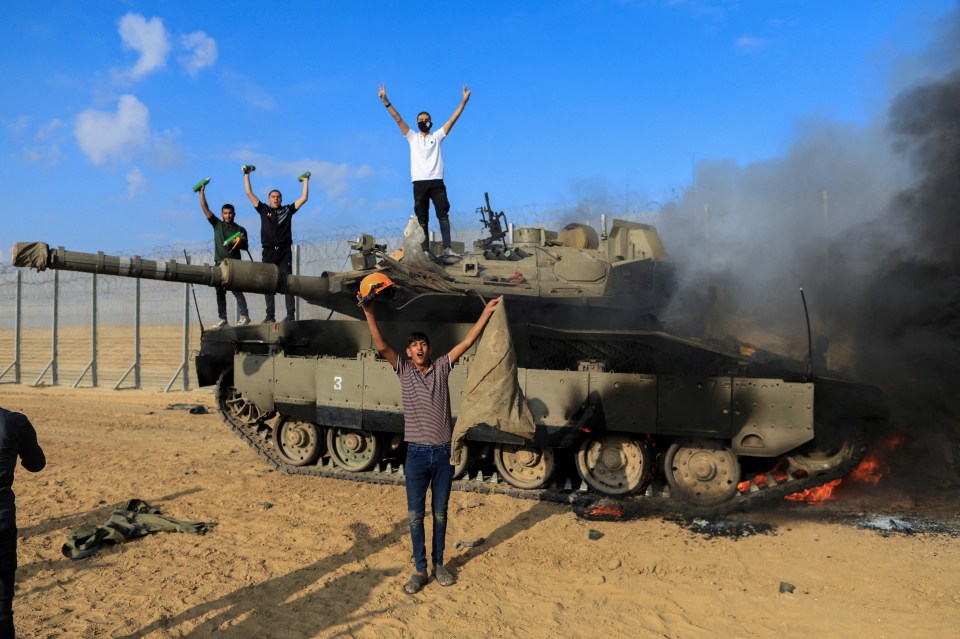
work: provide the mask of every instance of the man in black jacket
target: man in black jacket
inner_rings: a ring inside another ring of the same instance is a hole
[[[291,229],[292,217],[306,202],[308,198],[309,172],[299,177],[303,184],[301,197],[291,205],[282,205],[282,194],[277,190],[271,190],[268,196],[269,204],[262,203],[252,190],[249,167],[243,167],[246,194],[261,218],[262,262],[276,264],[281,274],[292,275],[292,233]],[[275,323],[275,305],[274,294],[265,294],[266,312],[265,323]],[[295,317],[295,296],[289,294],[285,295],[286,314],[284,321],[293,321]]]
[[[13,619],[12,603],[17,563],[17,532],[15,499],[12,486],[17,458],[21,459],[21,465],[30,472],[37,472],[43,469],[46,462],[44,454],[38,443],[34,427],[24,415],[0,408],[0,639],[14,639],[15,635]]]

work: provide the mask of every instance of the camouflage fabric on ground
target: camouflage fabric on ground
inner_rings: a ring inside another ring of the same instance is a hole
[[[91,556],[97,553],[102,545],[120,543],[145,536],[154,532],[166,531],[196,534],[204,534],[216,524],[216,522],[197,522],[174,519],[160,514],[161,510],[140,499],[131,499],[120,504],[116,507],[105,525],[101,527],[89,526],[82,527],[69,534],[67,541],[61,549],[64,556],[73,559],[79,559]]]

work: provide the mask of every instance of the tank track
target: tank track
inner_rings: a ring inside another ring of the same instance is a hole
[[[616,498],[588,491],[585,484],[575,488],[569,481],[562,488],[553,483],[549,488],[535,489],[519,489],[497,479],[496,474],[486,478],[479,475],[472,479],[461,479],[453,481],[453,490],[476,493],[507,495],[515,498],[560,503],[588,509],[592,505],[619,504],[632,511],[665,512],[680,512],[696,515],[720,515],[756,509],[768,504],[781,503],[786,496],[823,485],[833,480],[842,478],[858,465],[864,450],[862,442],[858,440],[852,454],[832,469],[803,477],[793,477],[779,482],[767,474],[767,481],[759,485],[751,479],[749,489],[734,496],[731,500],[712,506],[696,506],[671,497],[669,486],[654,481],[640,493],[623,498]],[[371,484],[388,485],[404,485],[404,478],[399,469],[379,464],[372,470],[361,472],[345,471],[328,460],[327,465],[293,466],[285,463],[278,457],[270,440],[263,436],[256,425],[237,425],[224,410],[219,410],[222,420],[264,460],[278,472],[293,475],[311,475]]]

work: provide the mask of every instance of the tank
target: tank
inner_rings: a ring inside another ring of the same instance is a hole
[[[727,511],[775,499],[842,477],[859,463],[867,431],[886,419],[885,401],[877,388],[832,376],[811,374],[810,365],[735,342],[723,345],[670,334],[656,319],[676,289],[675,274],[655,227],[615,219],[609,232],[574,223],[556,232],[534,227],[518,228],[508,239],[504,214],[492,212],[488,204],[478,210],[488,234],[468,251],[439,263],[393,252],[366,234],[353,243],[352,271],[309,276],[283,276],[272,264],[227,260],[215,267],[50,249],[45,243],[16,243],[13,250],[14,265],[190,283],[255,293],[291,293],[310,303],[363,320],[355,299],[361,278],[382,268],[397,284],[394,298],[377,301],[377,316],[388,343],[403,344],[410,331],[426,331],[436,353],[444,353],[464,337],[489,297],[503,294],[519,368],[518,380],[536,422],[536,435],[526,440],[481,423],[468,429],[466,453],[455,468],[456,488],[570,502],[582,495],[649,498],[702,510]],[[364,321],[305,320],[204,330],[195,368],[199,386],[215,386],[217,404],[224,421],[268,462],[281,471],[386,483],[402,483],[403,413],[397,376],[375,350]],[[455,420],[476,346],[464,356],[449,378]]]

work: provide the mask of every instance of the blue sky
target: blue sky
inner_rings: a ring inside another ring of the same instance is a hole
[[[0,55],[5,98],[0,104],[0,184],[6,197],[0,236],[0,258],[7,262],[11,241],[39,240],[77,250],[135,250],[211,239],[191,187],[202,177],[212,177],[207,193],[213,207],[228,200],[238,206],[238,219],[257,238],[258,222],[244,195],[240,164],[255,163],[254,188],[263,201],[271,188],[280,188],[288,202],[299,196],[298,173],[313,171],[310,200],[294,221],[294,239],[316,239],[345,226],[381,231],[402,227],[412,208],[407,145],[376,96],[379,82],[409,124],[425,109],[441,124],[457,106],[465,82],[473,97],[444,147],[454,229],[476,225],[474,211],[488,190],[498,210],[634,192],[660,201],[689,187],[695,162],[729,160],[743,166],[781,155],[797,134],[799,123],[812,118],[860,126],[880,116],[897,90],[920,79],[910,57],[920,52],[942,18],[958,9],[955,1],[880,2],[863,0],[675,1],[429,2],[49,2],[42,5],[15,0],[5,3]]]

